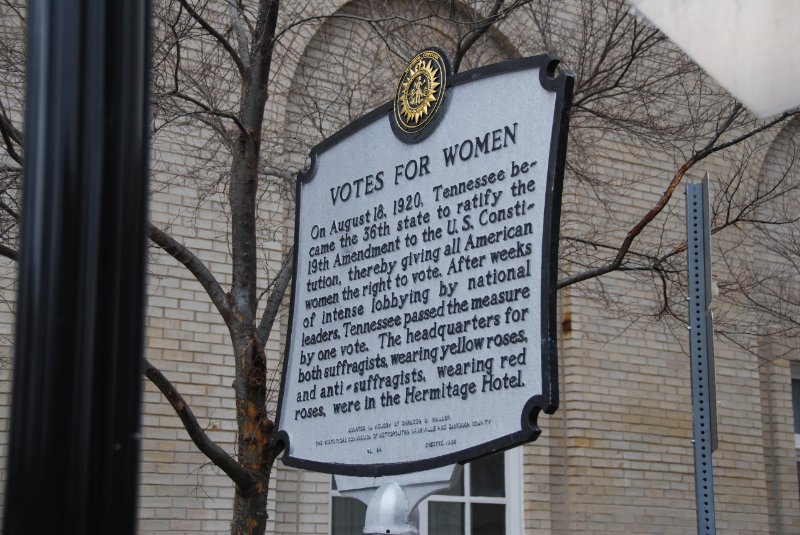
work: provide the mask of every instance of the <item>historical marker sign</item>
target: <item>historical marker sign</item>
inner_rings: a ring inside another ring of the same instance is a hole
[[[445,56],[434,49],[420,53],[403,73],[394,102],[383,105],[314,148],[311,168],[299,178],[297,189],[296,268],[276,438],[286,446],[285,464],[327,472],[354,475],[387,475],[424,469],[472,458],[537,438],[539,411],[551,413],[557,406],[555,291],[559,214],[572,76],[556,70],[557,60],[543,56],[515,60],[451,76]]]

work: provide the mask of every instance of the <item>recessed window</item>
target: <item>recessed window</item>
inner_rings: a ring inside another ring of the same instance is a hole
[[[334,491],[331,497],[331,535],[363,535],[363,530],[365,521],[366,505],[356,499],[344,497],[335,492],[335,479],[334,482]]]

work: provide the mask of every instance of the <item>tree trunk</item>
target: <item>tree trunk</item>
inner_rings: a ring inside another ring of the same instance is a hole
[[[266,532],[267,511],[266,513],[268,474],[263,484],[263,490],[259,491],[254,490],[245,494],[240,491],[237,487],[234,499],[233,517],[231,529],[231,533],[237,535],[260,535]],[[263,482],[259,481],[258,485],[261,486]]]
[[[274,424],[268,416],[266,409],[266,357],[261,342],[251,332],[247,335],[235,338],[234,346],[240,364],[242,381],[237,387],[237,412],[238,434],[237,441],[239,462],[254,478],[254,483],[247,490],[236,486],[231,534],[236,535],[261,535],[265,533],[266,523],[268,517],[266,509],[270,472],[275,458],[272,443]]]
[[[243,80],[239,117],[244,128],[239,134],[231,168],[230,194],[232,259],[232,283],[229,298],[232,303],[233,318],[228,323],[237,364],[235,385],[238,432],[237,441],[239,462],[256,480],[248,489],[236,487],[231,534],[236,535],[261,535],[265,534],[267,517],[266,506],[270,473],[275,456],[272,445],[273,423],[266,413],[266,358],[262,341],[257,336],[257,290],[256,206],[258,179],[258,165],[261,153],[261,137],[278,8],[278,0],[261,0],[255,35],[257,40],[251,50],[250,61]]]

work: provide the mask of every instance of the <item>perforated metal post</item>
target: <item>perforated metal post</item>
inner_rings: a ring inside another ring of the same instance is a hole
[[[686,188],[688,263],[689,317],[693,418],[693,438],[695,465],[695,482],[698,534],[707,535],[716,534],[713,478],[712,453],[717,447],[715,384],[713,350],[713,329],[711,312],[709,307],[711,299],[711,279],[708,174],[701,184],[688,184]]]

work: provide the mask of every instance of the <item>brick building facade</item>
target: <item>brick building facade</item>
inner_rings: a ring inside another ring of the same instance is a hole
[[[427,525],[480,525],[480,517],[502,516],[506,534],[637,533],[681,534],[695,531],[690,379],[685,330],[678,315],[665,310],[656,284],[620,271],[559,290],[560,409],[539,421],[544,433],[536,442],[471,466],[462,483],[462,496],[434,498],[421,509],[423,533],[437,533]],[[304,166],[310,146],[391,97],[403,62],[417,50],[433,44],[451,52],[459,38],[451,16],[419,18],[429,2],[316,1],[284,7],[281,17],[287,31],[280,39],[266,114],[264,151],[269,161],[264,173],[278,179]],[[742,325],[741,333],[717,337],[716,361],[719,449],[714,453],[717,521],[721,534],[800,533],[800,505],[792,385],[796,340],[778,335],[764,338],[744,327],[755,323],[751,309],[728,300],[714,306],[726,328]],[[232,388],[234,362],[227,330],[200,284],[175,260],[153,248],[149,267],[146,356],[180,389],[209,435],[233,454],[236,424]],[[574,128],[584,141],[570,146],[568,160],[577,162],[567,173],[562,233],[614,244],[659,200],[691,142],[676,136],[673,153],[631,141],[618,131],[594,129],[579,113]],[[154,386],[145,380],[139,533],[228,533],[234,486],[191,444],[174,412]],[[157,112],[154,137],[151,220],[193,251],[225,285],[230,282],[227,205],[223,178],[230,164],[225,155],[209,158],[211,132],[187,123],[160,124]],[[288,468],[278,462],[272,475],[269,534],[345,534],[360,512],[337,496],[329,475]],[[570,2],[549,21],[562,31],[548,41],[535,7],[522,9],[485,34],[464,60],[460,70],[546,51],[564,57],[565,67],[577,70],[578,80],[598,74],[579,70],[568,29],[588,41],[584,2]],[[748,157],[749,180],[770,184],[785,178],[800,184],[797,168],[791,168],[794,145],[800,141],[800,120],[794,119],[761,135]],[[261,266],[265,281],[277,271],[293,235],[292,198],[274,179],[258,201],[263,220]],[[783,261],[755,235],[732,227],[714,238],[720,286],[743,265],[751,271],[768,270]],[[6,453],[13,340],[14,263],[0,258],[4,306],[0,307],[0,451]],[[660,254],[683,239],[682,196],[678,193],[654,224],[660,230],[643,236],[637,244],[639,254]],[[737,159],[721,151],[690,172],[686,180],[711,172],[716,206],[727,196],[726,179],[736,174]],[[277,394],[286,317],[267,344]],[[564,277],[579,271],[583,251],[570,243],[562,243]],[[364,19],[382,20],[400,12],[388,37]],[[604,186],[625,193],[611,202],[594,190]],[[598,185],[578,175],[587,169],[608,182]],[[788,205],[795,215],[800,197],[791,190]],[[614,97],[609,106],[625,107],[625,95]],[[460,7],[455,15],[467,17],[473,11]],[[673,61],[689,61],[670,49]],[[164,32],[164,17],[155,29]]]

